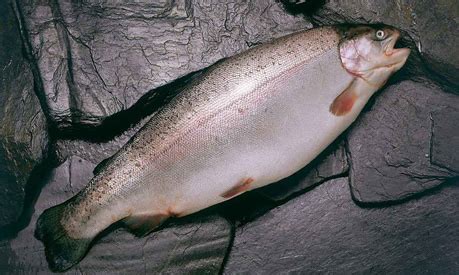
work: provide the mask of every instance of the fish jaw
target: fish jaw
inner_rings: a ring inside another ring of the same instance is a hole
[[[411,50],[407,48],[400,48],[396,49],[392,49],[390,52],[391,63],[390,63],[385,67],[387,67],[391,68],[393,73],[399,70],[403,67],[407,60],[411,52]]]

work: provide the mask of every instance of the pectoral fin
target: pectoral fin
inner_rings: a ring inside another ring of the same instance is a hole
[[[358,95],[355,88],[355,81],[353,81],[339,96],[335,98],[335,99],[330,106],[329,111],[336,116],[343,116],[349,113],[354,105],[358,98]]]
[[[127,217],[123,219],[124,224],[127,226],[132,233],[139,237],[145,236],[156,228],[160,226],[165,220],[169,218],[169,215],[159,214],[154,215],[135,215]]]

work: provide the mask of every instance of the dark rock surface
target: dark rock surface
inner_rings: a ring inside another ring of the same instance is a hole
[[[241,1],[192,1],[187,0],[173,1],[137,1],[133,4],[124,4],[118,1],[72,2],[58,0],[40,1],[18,0],[18,10],[23,15],[25,28],[31,55],[35,62],[42,85],[39,90],[46,101],[46,107],[50,117],[61,128],[77,125],[99,125],[103,118],[130,107],[146,92],[190,72],[204,68],[224,57],[233,55],[246,49],[250,46],[310,26],[304,19],[290,15],[282,11],[282,5],[273,0]]]
[[[409,36],[413,41],[424,63],[430,78],[440,78],[445,84],[453,86],[457,93],[459,85],[459,48],[450,45],[459,45],[459,37],[457,33],[459,26],[458,16],[459,8],[459,2],[448,0],[433,1],[425,0],[379,1],[350,1],[328,0],[312,17],[314,22],[320,24],[349,23],[383,23],[395,26],[403,31],[405,36]],[[417,68],[424,64],[416,63]]]
[[[322,184],[311,191],[280,206],[254,221],[236,230],[234,242],[223,274],[245,273],[274,274],[283,274],[291,272],[297,274],[325,273],[338,274],[348,273],[367,274],[456,274],[459,269],[457,258],[459,254],[459,195],[459,187],[457,183],[445,187],[430,195],[398,205],[385,208],[360,208],[351,199],[346,178],[339,178]]]
[[[168,274],[185,273],[215,274],[220,270],[230,242],[231,226],[226,220],[216,214],[207,213],[196,215],[169,223],[160,230],[142,238],[137,238],[123,229],[119,228],[100,238],[90,250],[88,254],[78,265],[67,272],[68,274],[97,273],[121,274],[132,273],[141,274],[164,273]],[[92,171],[95,165],[78,157],[71,157],[54,171],[50,181],[44,188],[35,206],[35,212],[28,227],[21,231],[15,239],[0,243],[0,271],[7,273],[14,273],[19,270],[24,273],[50,273],[45,258],[43,244],[34,238],[33,233],[37,217],[47,208],[64,201],[75,194],[85,185],[92,176]]]
[[[21,49],[21,40],[13,11],[9,5],[1,4],[0,9],[0,126],[0,228],[16,221],[21,213],[23,208],[25,193],[25,187],[33,168],[42,161],[46,152],[47,142],[46,122],[38,100],[34,93],[33,78],[29,65],[22,56]]]
[[[350,181],[352,193],[356,200],[366,203],[374,203],[400,200],[441,184],[450,178],[459,176],[459,170],[453,170],[453,166],[457,166],[457,137],[459,133],[457,126],[459,111],[459,97],[455,95],[444,93],[438,87],[428,83],[418,83],[411,81],[405,81],[396,85],[390,86],[378,96],[370,111],[362,115],[348,135],[348,147],[350,159]]]
[[[431,160],[432,164],[445,168],[459,174],[459,128],[457,127],[459,122],[458,100],[456,97],[451,103],[457,102],[453,107],[446,107],[432,113],[431,116],[432,125],[431,148]]]

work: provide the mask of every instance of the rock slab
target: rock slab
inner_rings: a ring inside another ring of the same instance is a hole
[[[48,140],[46,122],[37,97],[34,92],[34,84],[31,70],[28,63],[22,56],[22,46],[14,14],[10,5],[2,4],[0,8],[0,127],[0,227],[12,224],[17,220],[22,211],[24,202],[26,184],[32,171],[43,159],[46,153]]]
[[[300,274],[347,274],[351,273],[364,274],[456,274],[459,269],[457,258],[459,254],[459,195],[459,187],[458,183],[447,186],[437,192],[406,203],[385,208],[360,208],[350,198],[347,178],[339,178],[320,185],[311,191],[276,208],[260,218],[237,229],[232,249],[223,274],[285,274],[289,273]]]
[[[361,115],[359,119],[348,135],[348,147],[350,159],[350,181],[353,197],[358,201],[364,203],[379,203],[404,199],[434,187],[452,178],[459,176],[459,171],[453,167],[457,167],[457,138],[459,131],[456,125],[459,115],[459,96],[445,93],[438,87],[432,84],[409,81],[405,81],[389,87],[378,95],[370,111]]]

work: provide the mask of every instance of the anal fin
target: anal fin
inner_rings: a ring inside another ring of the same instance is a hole
[[[358,94],[356,90],[355,84],[355,80],[349,84],[349,85],[341,94],[336,97],[330,106],[329,111],[336,116],[342,116],[348,114],[351,110],[358,98]]]
[[[140,237],[144,236],[148,234],[156,228],[160,226],[165,220],[169,218],[169,215],[162,214],[148,215],[132,215],[123,219],[124,223],[134,235]]]

